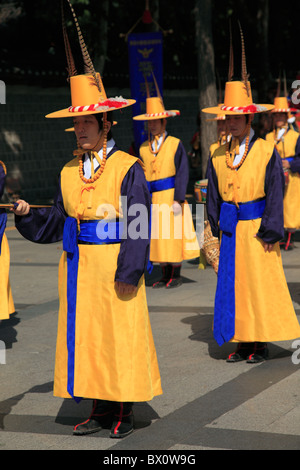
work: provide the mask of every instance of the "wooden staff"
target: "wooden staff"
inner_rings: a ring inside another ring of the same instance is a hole
[[[7,204],[0,204],[0,209],[16,209],[16,208],[18,205],[18,203],[9,203]],[[42,208],[53,207],[50,205],[41,205],[29,204],[30,208]]]

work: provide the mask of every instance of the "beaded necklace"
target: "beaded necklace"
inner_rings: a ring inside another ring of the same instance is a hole
[[[107,154],[106,156],[107,144],[107,122],[106,113],[104,113],[103,118],[104,141],[103,142],[103,156],[102,161],[100,167],[96,172],[91,178],[85,178],[83,171],[83,158],[80,158],[79,163],[79,175],[81,179],[84,183],[93,183],[100,178],[104,170],[106,162]],[[95,147],[89,151],[91,158],[91,169],[93,169],[93,155],[97,153],[94,149],[98,146],[102,136],[101,136]],[[82,155],[86,152],[84,149],[80,149],[74,152],[75,155]]]
[[[237,165],[233,165],[234,157],[235,155],[230,156],[232,152],[229,151],[229,143],[230,142],[226,141],[226,163],[227,167],[233,170],[235,170],[239,168],[243,163],[248,153],[249,142],[250,130],[250,122],[247,126],[247,135],[245,143],[245,150],[242,158],[238,164]]]

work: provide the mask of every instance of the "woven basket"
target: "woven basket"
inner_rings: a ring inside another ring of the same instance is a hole
[[[207,261],[213,268],[216,273],[218,273],[219,258],[220,250],[220,246],[218,238],[214,237],[212,233],[210,225],[208,220],[204,222],[204,240],[203,244],[202,249]]]

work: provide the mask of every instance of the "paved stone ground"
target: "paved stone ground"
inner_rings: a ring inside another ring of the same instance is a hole
[[[224,359],[235,347],[229,344],[219,347],[213,339],[212,322],[216,277],[211,267],[199,271],[197,261],[185,262],[183,267],[184,285],[172,291],[147,289],[150,315],[160,368],[164,393],[150,402],[136,404],[134,408],[136,425],[134,433],[122,440],[109,439],[108,431],[81,437],[71,435],[73,426],[90,414],[91,401],[85,400],[80,403],[53,397],[53,375],[58,308],[57,289],[57,269],[62,250],[61,243],[50,245],[37,245],[24,240],[13,227],[13,220],[10,216],[7,231],[11,254],[11,281],[17,313],[0,325],[0,340],[5,343],[6,350],[1,352],[6,364],[0,364],[0,450],[96,450],[116,452],[144,450],[151,451],[180,451],[193,454],[199,450],[299,450],[300,446],[300,340],[270,344],[270,360],[254,366],[246,363],[228,364]],[[300,244],[298,240],[295,250],[282,253],[285,272],[298,318],[300,313]],[[160,275],[156,267],[151,277],[147,276],[148,285]]]

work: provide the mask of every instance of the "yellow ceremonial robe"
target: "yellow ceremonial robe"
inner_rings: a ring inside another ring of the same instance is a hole
[[[162,393],[160,377],[147,306],[144,276],[139,281],[137,292],[132,295],[118,295],[115,289],[114,282],[120,248],[118,244],[96,245],[79,244],[79,258],[76,313],[74,385],[74,396],[115,401],[147,401]],[[81,219],[90,220],[103,218],[99,211],[100,207],[114,208],[117,217],[122,217],[122,211],[119,205],[122,181],[127,172],[138,159],[118,150],[107,159],[105,170],[99,179],[92,184],[84,184],[80,178],[78,169],[80,157],[75,158],[64,167],[61,174],[61,185],[64,207],[69,216],[77,218],[79,208],[84,209]],[[64,251],[59,264],[59,297],[60,301],[54,385],[54,395],[62,397],[70,397],[67,391],[67,297],[66,293],[67,281],[67,257]]]
[[[182,210],[181,214],[175,215],[171,208],[174,201],[174,188],[164,190],[153,192],[152,197],[151,231],[150,254],[150,259],[152,262],[167,263],[181,263],[182,261],[199,257],[200,253],[200,249],[193,223],[192,216],[189,206],[186,201],[181,206]],[[166,178],[172,177],[176,175],[176,171],[174,159],[176,151],[180,141],[176,137],[168,136],[156,156],[150,152],[148,141],[144,142],[140,148],[140,154],[145,166],[145,174],[147,182],[152,182]]]
[[[253,220],[238,221],[236,229],[235,282],[235,332],[232,342],[270,342],[288,340],[300,337],[300,327],[294,309],[283,270],[281,255],[278,241],[271,252],[265,252],[262,240],[256,237],[261,223],[261,218]],[[226,166],[225,144],[215,151],[212,160],[218,179],[218,187],[221,198],[225,201],[233,202],[235,193],[239,202],[249,202],[264,197],[265,178],[267,165],[273,153],[274,145],[262,139],[257,139],[251,148],[244,162],[236,172]]]
[[[299,173],[293,173],[289,170],[289,181],[286,187],[284,197],[284,225],[285,229],[296,229],[300,228],[300,177]],[[290,128],[284,137],[284,140],[279,142],[276,147],[282,159],[292,157],[295,155],[296,144],[299,137],[299,133]],[[271,132],[266,135],[266,140],[274,143],[274,132]]]
[[[219,140],[215,142],[210,145],[209,150],[209,156],[211,157],[216,149],[220,147],[220,142]]]
[[[10,314],[14,313],[15,309],[12,294],[9,277],[10,261],[10,255],[9,246],[5,232],[2,239],[0,261],[0,280],[1,278],[0,287],[0,320],[8,319]]]

